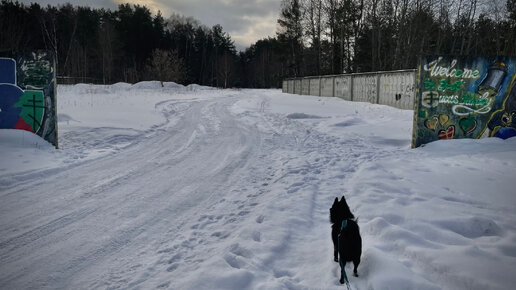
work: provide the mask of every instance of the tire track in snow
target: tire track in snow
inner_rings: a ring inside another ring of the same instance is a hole
[[[189,164],[188,159],[197,154],[200,148],[197,144],[183,146],[182,135],[178,131],[170,130],[165,127],[164,131],[149,140],[139,140],[138,148],[131,148],[114,157],[87,164],[83,167],[91,168],[92,176],[85,176],[81,174],[86,169],[79,167],[57,175],[55,180],[40,181],[33,191],[46,193],[42,197],[50,195],[44,188],[57,187],[61,189],[60,195],[74,192],[75,200],[79,198],[85,200],[98,208],[97,213],[101,216],[111,212],[131,216],[131,212],[139,212],[144,211],[146,207],[157,204],[161,200],[167,197],[167,191],[154,193],[141,204],[135,204],[134,199],[138,200],[137,192],[142,193],[146,191],[144,186],[137,186],[138,190],[133,189],[126,193],[119,189],[134,187],[138,180],[144,180],[158,168],[163,168],[160,164],[171,166],[175,164]],[[3,280],[16,285],[30,285],[30,280],[37,280],[38,285],[53,285],[57,287],[64,287],[69,279],[98,263],[123,249],[144,231],[149,231],[157,225],[161,227],[156,232],[161,231],[164,226],[160,224],[165,216],[170,214],[170,210],[165,202],[155,213],[147,215],[144,219],[130,225],[119,231],[107,230],[108,236],[106,242],[98,243],[92,247],[78,252],[69,257],[60,257],[57,265],[63,265],[59,270],[55,269],[60,275],[52,277],[42,274],[46,272],[44,267],[34,266],[38,270],[29,272],[33,278],[17,275],[15,269]],[[58,219],[54,222],[30,232],[25,233],[16,238],[5,242],[4,246],[16,243],[17,247],[14,252],[10,251],[8,255],[14,260],[18,257],[35,254],[31,251],[23,253],[27,248],[36,249],[40,238],[61,235],[63,230],[71,228],[71,232],[80,231],[81,224],[102,222],[95,216],[82,215],[75,218]],[[195,103],[186,109],[190,116],[178,122],[183,122],[179,127],[184,132],[198,124],[201,109],[205,104]],[[67,183],[80,175],[84,180],[76,185]],[[144,148],[152,151],[144,156],[133,155],[137,152]],[[120,173],[113,178],[106,173],[118,169]],[[88,179],[93,182],[93,186],[83,187],[82,184],[87,183]],[[188,205],[189,197],[185,194],[186,209],[194,205]],[[38,203],[37,198],[33,195],[33,203]],[[72,236],[64,239],[78,240]],[[155,142],[158,146],[148,146]],[[176,199],[176,203],[181,203],[180,199]],[[16,283],[15,278],[22,279]],[[160,159],[158,163],[152,160]],[[43,212],[39,219],[45,216]],[[50,259],[56,255],[50,254]],[[78,206],[70,204],[72,208]],[[123,159],[130,162],[121,162]],[[64,174],[67,178],[61,179]],[[100,231],[94,228],[93,232]],[[20,265],[23,269],[27,266]],[[83,237],[78,236],[79,241]],[[60,238],[51,237],[55,240]],[[81,187],[78,191],[77,186]]]

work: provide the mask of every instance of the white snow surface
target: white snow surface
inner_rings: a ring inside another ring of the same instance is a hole
[[[351,263],[346,268],[352,289],[514,289],[516,282],[516,138],[506,140],[496,139],[438,141],[416,149],[410,149],[413,112],[374,104],[349,102],[342,99],[284,94],[277,90],[216,90],[203,87],[147,82],[134,85],[120,83],[110,86],[79,85],[58,87],[59,149],[55,149],[36,135],[16,130],[0,130],[0,289],[346,289],[339,282],[339,265],[333,261],[329,210],[335,197],[345,195],[359,223],[363,241],[362,261],[358,269],[360,277],[353,277]]]

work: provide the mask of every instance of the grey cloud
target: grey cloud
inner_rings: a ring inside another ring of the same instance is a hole
[[[227,30],[236,31],[240,31],[242,25],[246,26],[254,22],[248,19],[258,19],[268,17],[271,13],[278,14],[279,4],[279,0],[263,0],[239,1],[217,0],[210,1],[200,0],[157,0],[161,3],[166,4],[169,8],[186,16],[192,16],[198,19],[203,23],[207,25],[221,24]]]
[[[261,26],[263,27],[266,22],[270,27],[271,17],[276,18],[279,13],[280,0],[251,0],[247,1],[215,0],[210,1],[200,0],[156,0],[173,11],[186,16],[192,16],[205,25],[212,26],[219,23],[235,40],[238,48],[241,49],[245,46],[249,46],[253,42],[261,38],[266,37],[275,33],[274,29],[267,32],[262,32],[260,35],[248,36],[245,41],[242,35],[249,31],[251,27]],[[263,28],[256,30],[263,31]],[[248,38],[253,36],[253,39]]]

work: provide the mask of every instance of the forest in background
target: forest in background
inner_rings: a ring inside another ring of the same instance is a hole
[[[38,4],[25,5],[12,0],[1,0],[0,5],[0,52],[29,51],[40,49],[51,50],[57,57],[58,74],[64,81],[66,77],[75,82],[99,83],[134,82],[146,80],[172,81],[184,84],[194,83],[218,87],[240,87],[261,88],[280,87],[282,78],[301,76],[378,71],[416,68],[419,56],[425,54],[483,55],[516,56],[516,0],[497,1],[473,0],[281,0],[276,35],[258,41],[243,51],[237,51],[230,35],[219,25],[208,27],[191,17],[174,14],[165,19],[159,11],[155,16],[146,6],[121,4],[116,11],[66,5],[42,7]]]

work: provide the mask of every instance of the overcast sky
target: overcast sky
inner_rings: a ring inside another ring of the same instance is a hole
[[[96,8],[104,7],[115,10],[120,3],[127,3],[144,5],[149,8],[155,14],[159,9],[166,20],[173,13],[178,13],[187,16],[192,16],[203,24],[210,27],[219,23],[235,42],[238,50],[242,50],[258,40],[266,37],[275,35],[277,19],[279,15],[280,4],[281,0],[21,0],[20,2],[27,3],[36,2],[43,6],[49,4],[54,6],[68,2],[74,5],[88,6]]]

